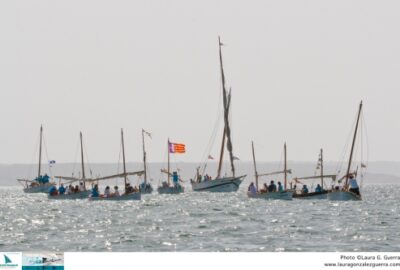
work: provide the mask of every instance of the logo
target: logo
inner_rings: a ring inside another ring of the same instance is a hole
[[[3,253],[2,256],[0,254],[0,269],[14,269],[20,265],[17,262],[19,258],[20,260],[21,254],[19,253]],[[18,256],[18,258],[15,257]]]

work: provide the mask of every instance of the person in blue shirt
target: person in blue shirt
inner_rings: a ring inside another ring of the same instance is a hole
[[[99,197],[99,193],[98,186],[96,183],[92,189],[91,197]]]
[[[174,171],[172,175],[172,176],[174,187],[177,187],[179,184],[179,177],[176,171]]]
[[[321,193],[323,191],[321,185],[319,184],[318,183],[316,188],[315,189],[316,194],[317,193]]]
[[[284,190],[283,191],[283,187],[281,183],[282,182],[278,182],[278,190],[279,192],[283,192]]]
[[[309,191],[307,185],[303,185],[302,192],[302,194],[307,194]]]
[[[54,185],[50,187],[49,192],[50,196],[54,196],[58,195],[57,189]]]
[[[49,181],[50,177],[46,174],[42,177],[42,183],[45,183],[43,184],[48,183],[49,183]]]
[[[64,186],[62,185],[64,184],[61,184],[58,190],[59,194],[62,195],[64,194],[66,190]]]

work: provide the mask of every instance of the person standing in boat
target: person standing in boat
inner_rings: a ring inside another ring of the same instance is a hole
[[[173,184],[176,189],[179,185],[179,176],[175,170],[172,175]]]
[[[358,195],[360,195],[359,188],[358,184],[356,179],[355,179],[353,174],[352,174],[348,177],[350,178],[349,181],[349,191],[354,193]]]
[[[317,184],[316,188],[315,189],[316,194],[317,193],[321,193],[323,190],[320,184]]]

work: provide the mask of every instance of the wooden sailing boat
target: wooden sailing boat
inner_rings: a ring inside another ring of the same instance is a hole
[[[217,175],[215,179],[202,179],[202,178],[198,171],[195,181],[191,181],[192,189],[194,191],[226,192],[236,192],[246,175],[240,176],[236,176],[234,163],[233,148],[231,138],[231,132],[229,122],[229,113],[230,101],[231,93],[227,94],[225,83],[225,77],[223,67],[221,47],[223,47],[219,37],[219,53],[220,67],[222,86],[223,97],[224,117],[224,123],[223,140],[222,140],[220,157],[218,171]],[[229,154],[232,176],[228,177],[221,177],[221,170],[222,166],[224,149],[225,145],[225,139]]]
[[[153,189],[153,188],[149,182],[148,184],[147,177],[147,157],[145,149],[145,141],[144,137],[145,131],[146,130],[142,129],[142,143],[143,155],[144,173],[144,182],[139,185],[139,189],[141,193],[145,194],[149,194],[152,193]]]
[[[104,196],[104,194],[97,197],[92,197],[94,196],[89,197],[89,199],[94,201],[101,200],[111,200],[115,201],[128,200],[141,200],[141,194],[138,190],[134,190],[128,183],[127,177],[130,175],[141,175],[145,172],[144,171],[132,172],[127,172],[126,169],[125,153],[123,129],[121,129],[121,142],[122,146],[123,166],[123,173],[99,178],[92,180],[97,182],[102,180],[106,180],[110,179],[123,177],[124,179],[124,192],[122,195],[118,196]]]
[[[57,178],[61,180],[66,180],[65,184],[67,185],[75,182],[79,182],[80,184],[79,188],[81,188],[81,190],[75,191],[68,190],[63,194],[56,193],[54,194],[49,194],[48,197],[50,199],[82,199],[87,198],[90,194],[90,190],[86,190],[86,182],[91,179],[86,179],[85,169],[84,158],[83,139],[82,132],[80,132],[80,137],[81,159],[81,169],[82,173],[81,178],[70,177],[62,176],[55,176],[55,178]],[[83,188],[81,186],[82,184]]]
[[[38,174],[36,178],[34,180],[24,179],[18,179],[16,180],[24,186],[24,192],[29,193],[44,193],[48,192],[48,190],[54,183],[50,183],[50,178],[47,174],[43,175],[40,173],[42,173],[41,169],[42,161],[42,154],[43,132],[43,128],[41,125],[40,129],[39,150],[38,170]]]
[[[294,180],[296,184],[298,183],[302,184],[303,183],[299,181],[307,180],[320,179],[320,184],[321,190],[319,191],[310,192],[306,193],[299,193],[295,192],[293,195],[293,198],[304,199],[327,199],[327,195],[329,191],[328,189],[324,189],[324,178],[331,178],[334,182],[336,178],[336,175],[324,175],[323,166],[323,150],[321,147],[319,158],[318,166],[320,170],[320,175],[311,176],[303,177],[298,177],[294,178]]]
[[[167,181],[162,182],[162,185],[157,188],[157,191],[161,194],[177,194],[185,192],[184,191],[184,187],[178,182],[180,181],[179,176],[176,172],[171,173],[170,168],[170,154],[171,154],[169,149],[170,147],[170,141],[168,138],[167,145],[167,151],[168,155],[167,170],[161,170],[161,172],[167,175]],[[174,183],[175,184],[171,185],[171,180],[170,182],[171,177],[175,178]]]
[[[353,136],[352,144],[349,158],[348,163],[346,174],[344,177],[345,181],[345,183],[342,189],[333,189],[328,195],[328,199],[330,200],[341,201],[356,200],[360,200],[362,199],[361,194],[359,195],[355,193],[350,191],[349,186],[349,178],[351,174],[351,169],[353,158],[354,149],[356,141],[359,124],[361,112],[362,112],[362,107],[363,105],[361,100],[359,107],[356,124]]]
[[[287,169],[287,153],[286,142],[284,145],[284,170],[282,171],[272,172],[268,173],[258,174],[256,163],[254,145],[252,141],[252,151],[254,170],[255,174],[256,186],[255,192],[248,190],[247,194],[249,198],[270,199],[288,200],[292,200],[292,198],[294,191],[287,189],[287,173],[291,173],[291,169]],[[259,188],[259,177],[266,176],[278,175],[283,173],[284,177],[284,182],[283,191],[276,190],[276,191],[269,192],[266,190],[262,192]]]

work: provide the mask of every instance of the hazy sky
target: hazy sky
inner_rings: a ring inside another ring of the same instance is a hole
[[[175,158],[180,161],[200,161],[209,141],[221,106],[221,92],[217,37],[221,36],[226,45],[223,49],[228,87],[232,85],[232,121],[234,153],[243,160],[251,160],[250,140],[256,140],[258,160],[280,160],[283,142],[287,140],[290,160],[315,161],[320,147],[324,147],[327,160],[340,160],[360,99],[364,101],[370,153],[370,160],[399,160],[400,139],[400,74],[399,1],[336,0],[222,1],[213,0],[193,1],[156,1],[152,0],[132,1],[71,0],[25,1],[0,1],[0,106],[2,131],[0,135],[0,163],[32,163],[40,125],[44,125],[49,158],[60,162],[75,161],[79,131],[83,131],[90,162],[118,162],[120,127],[125,129],[128,161],[141,160],[141,127],[153,133],[153,139],[147,142],[149,161],[166,161],[166,139],[187,144],[187,154]],[[211,154],[217,157],[221,136],[221,128]]]

